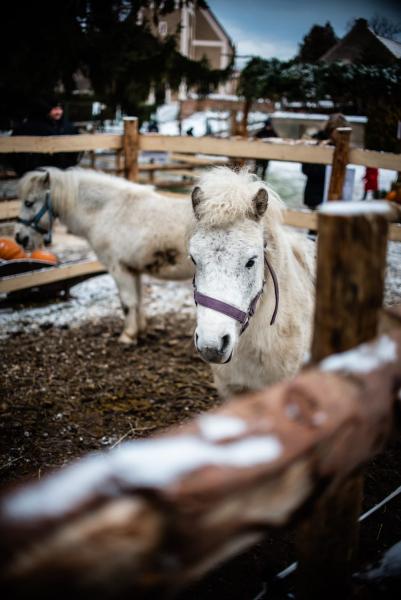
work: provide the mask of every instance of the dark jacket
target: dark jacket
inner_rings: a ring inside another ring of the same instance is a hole
[[[255,138],[260,139],[276,137],[278,137],[278,135],[272,125],[266,125],[255,134]]]
[[[80,153],[63,153],[46,154],[36,153],[18,153],[9,155],[8,160],[20,178],[26,172],[42,166],[54,166],[63,169],[76,165],[79,159]],[[53,120],[47,117],[33,117],[25,121],[13,130],[12,136],[45,136],[68,135],[74,135],[79,134],[77,130],[67,119],[63,118],[58,121]]]
[[[307,179],[304,191],[304,204],[310,208],[314,209],[323,202],[325,179],[326,165],[311,163],[304,163],[302,166],[302,172],[306,175]],[[313,136],[318,142],[324,140],[328,139],[328,135],[324,129]]]

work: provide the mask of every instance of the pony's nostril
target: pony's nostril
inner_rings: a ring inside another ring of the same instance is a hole
[[[28,236],[21,236],[18,232],[15,237],[17,243],[23,246],[24,248],[28,246],[29,240]]]
[[[230,342],[230,337],[227,333],[227,335],[224,335],[222,338],[221,352],[224,353],[228,346],[229,346]]]

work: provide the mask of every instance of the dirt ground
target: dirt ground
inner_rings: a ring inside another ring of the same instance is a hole
[[[197,356],[192,343],[193,323],[186,317],[167,316],[151,318],[148,330],[136,347],[125,346],[117,342],[122,322],[117,318],[105,318],[98,324],[89,323],[75,329],[48,327],[48,323],[36,334],[20,334],[1,342],[3,361],[0,436],[1,469],[0,480],[4,483],[27,476],[40,477],[46,470],[63,464],[91,450],[111,447],[121,441],[146,436],[171,425],[183,422],[193,415],[206,410],[217,403],[217,394],[212,385],[210,370]]]
[[[60,328],[44,324],[39,331],[19,334],[0,342],[0,351],[2,358],[0,440],[0,482],[7,485],[28,478],[39,478],[52,468],[58,467],[94,449],[113,447],[121,441],[145,436],[185,421],[194,415],[212,408],[219,403],[208,366],[199,359],[192,344],[193,319],[187,315],[166,314],[152,317],[146,335],[142,337],[136,347],[125,347],[116,342],[122,326],[120,318],[105,318],[97,323],[88,323],[76,328]],[[226,599],[254,600],[272,576],[294,560],[293,532],[270,532],[264,542],[211,574],[184,594],[182,600]],[[386,549],[401,539],[401,496],[366,521],[361,528],[361,565],[374,561]],[[367,467],[364,508],[370,508],[400,485],[401,445],[398,441]],[[282,589],[259,598],[288,598],[293,582],[290,578]],[[378,595],[361,595],[370,600]]]

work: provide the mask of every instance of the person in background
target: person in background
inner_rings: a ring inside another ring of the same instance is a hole
[[[317,206],[321,204],[323,200],[325,183],[326,166],[321,164],[309,163],[304,163],[302,166],[302,173],[305,174],[307,179],[304,191],[304,204],[312,210],[316,210]],[[330,116],[323,130],[317,132],[313,137],[317,144],[322,144],[335,145],[336,128],[349,125],[346,119],[341,113],[337,113]]]
[[[378,193],[378,169],[373,167],[366,167],[365,174],[363,178],[364,184],[364,193],[362,199],[364,200],[368,197],[368,192],[372,192],[373,198],[376,198]]]
[[[149,121],[148,130],[149,133],[159,133],[159,128],[156,120],[154,119],[153,119]]]
[[[270,138],[279,137],[273,126],[270,117],[264,123],[263,127],[254,135],[255,139],[266,139]],[[269,161],[265,159],[257,159],[255,163],[255,172],[263,181],[265,178],[269,162]]]
[[[53,98],[46,100],[41,100],[35,103],[30,112],[30,116],[12,131],[12,136],[42,136],[75,135],[79,133],[77,129],[64,117],[64,110],[60,102]],[[63,169],[74,166],[78,163],[80,157],[80,153],[70,152],[58,152],[53,154],[31,153],[18,153],[9,155],[8,160],[16,172],[19,177],[28,171],[44,166],[54,166]]]

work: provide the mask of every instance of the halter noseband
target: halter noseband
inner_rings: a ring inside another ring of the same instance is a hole
[[[52,239],[52,227],[55,216],[52,207],[50,192],[51,191],[47,191],[44,204],[36,214],[30,219],[23,219],[18,216],[17,222],[24,224],[26,226],[30,227],[42,235],[43,235],[44,241],[46,245],[50,244]],[[38,224],[42,218],[48,211],[49,215],[49,227],[50,228],[46,229]]]
[[[251,302],[247,311],[243,311],[234,306],[221,301],[201,293],[196,289],[195,276],[193,281],[194,291],[194,297],[195,303],[226,315],[241,323],[241,329],[240,334],[242,334],[248,327],[251,317],[255,314],[257,303],[263,292],[265,281],[263,283],[262,289],[258,292]],[[279,289],[277,277],[265,254],[264,258],[265,263],[271,275],[273,281],[275,296],[275,306],[271,320],[269,325],[273,325],[275,321],[278,309],[279,301]]]

